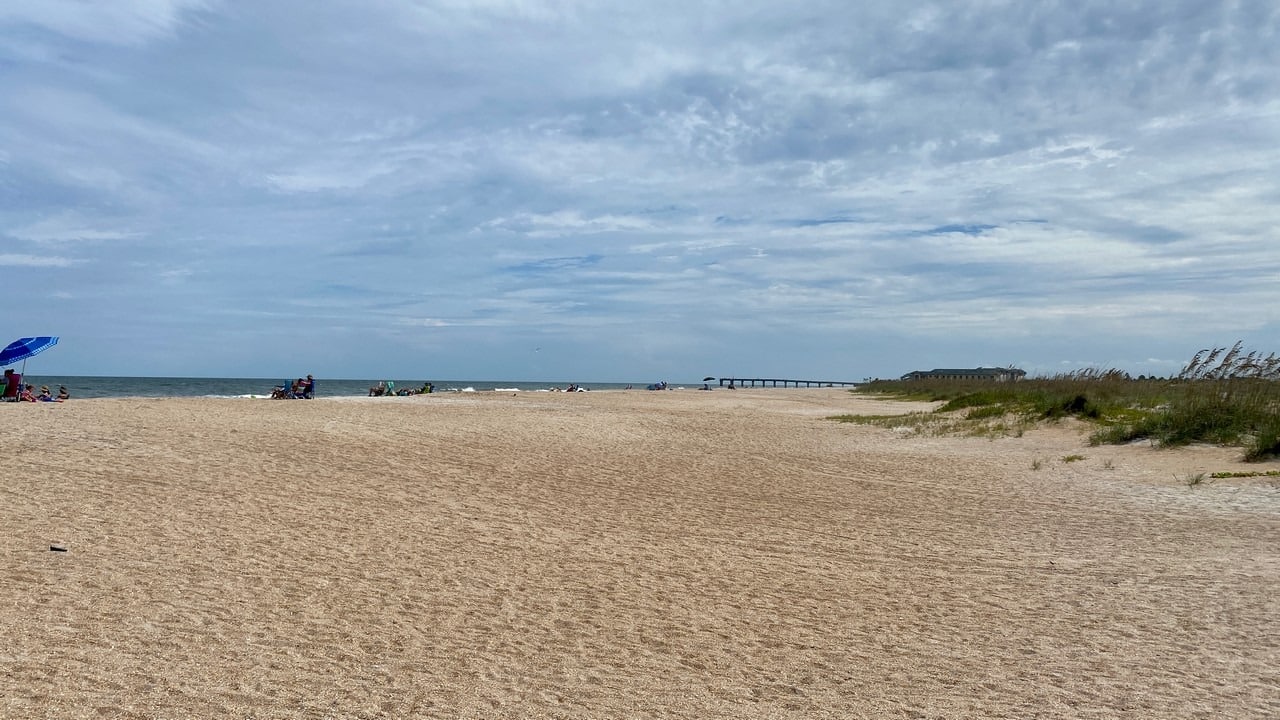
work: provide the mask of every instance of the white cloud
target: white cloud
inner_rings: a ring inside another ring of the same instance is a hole
[[[74,261],[70,259],[56,256],[40,256],[20,254],[0,254],[0,266],[17,267],[66,267],[72,265]]]
[[[497,218],[486,223],[483,227],[522,233],[531,238],[557,237],[573,233],[591,233],[644,230],[652,225],[642,218],[627,216],[605,215],[586,217],[580,212],[575,210],[543,214],[533,213],[522,213],[506,218]]]
[[[44,219],[25,226],[12,229],[9,234],[18,239],[38,243],[93,242],[123,240],[135,237],[135,233],[89,226],[85,220],[70,214],[63,216]]]
[[[6,25],[24,24],[38,26],[74,39],[117,45],[128,45],[143,41],[172,36],[197,11],[205,10],[211,6],[210,0],[130,0],[119,2],[98,3],[79,0],[40,0],[36,2],[19,2],[0,5],[0,30]]]

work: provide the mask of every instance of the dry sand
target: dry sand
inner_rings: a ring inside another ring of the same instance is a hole
[[[1006,439],[938,438],[826,420],[832,414],[902,412],[912,407],[858,398],[839,390],[720,390],[713,392],[494,393],[363,400],[126,399],[0,406],[0,436],[12,454],[4,467],[0,583],[0,717],[27,718],[1280,718],[1280,487],[1273,477],[1186,486],[1196,472],[1273,469],[1239,464],[1234,449],[1088,446],[1077,428],[1057,426]]]

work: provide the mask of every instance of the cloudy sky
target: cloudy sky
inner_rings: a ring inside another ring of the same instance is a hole
[[[1244,342],[1248,349],[1280,351],[1280,8],[1273,0],[995,2],[835,1],[365,0],[232,2],[228,0],[21,0],[0,5],[0,326],[6,335],[60,334],[61,344],[35,361],[41,374],[380,377],[646,382],[728,374],[859,381],[933,367],[1019,366],[1034,374],[1117,367],[1137,375],[1175,373],[1198,349]]]

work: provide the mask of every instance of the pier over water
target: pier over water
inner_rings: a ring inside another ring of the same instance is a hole
[[[846,387],[855,386],[860,383],[847,381],[811,380],[804,380],[773,378],[749,378],[723,377],[718,380],[720,386],[729,388],[744,387],[824,387]]]

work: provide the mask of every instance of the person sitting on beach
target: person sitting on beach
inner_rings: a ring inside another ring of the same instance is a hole
[[[22,387],[22,374],[16,372],[11,368],[4,370],[4,375],[5,383],[3,391],[3,400],[10,402],[17,402],[20,398]]]
[[[55,400],[48,386],[42,386],[37,397],[37,401],[44,402],[54,402]]]
[[[65,385],[61,385],[56,400],[60,402],[70,399],[69,391]]]
[[[19,400],[29,402],[38,402],[32,391],[31,386],[23,386],[19,394]]]

